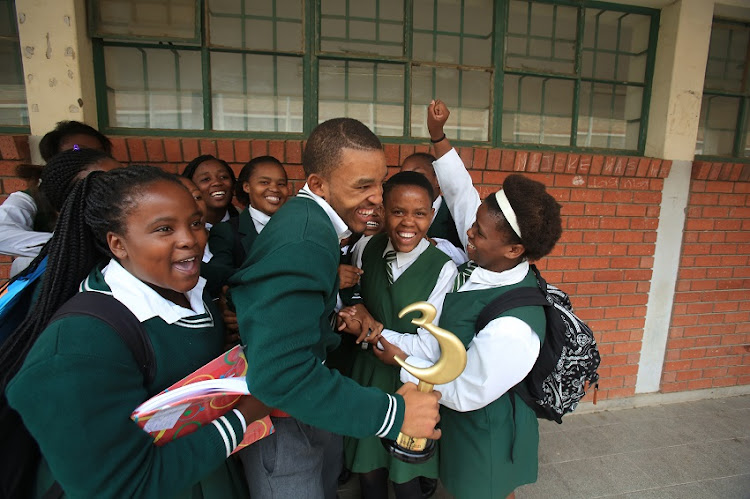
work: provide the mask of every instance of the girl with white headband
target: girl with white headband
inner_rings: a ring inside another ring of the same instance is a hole
[[[437,159],[433,164],[443,194],[470,260],[461,267],[452,292],[445,297],[439,326],[455,333],[467,348],[467,366],[463,373],[451,383],[434,387],[442,393],[441,405],[440,478],[447,490],[457,498],[497,498],[514,497],[514,491],[518,486],[536,481],[538,466],[538,426],[535,413],[517,396],[507,391],[526,377],[537,359],[546,329],[545,314],[542,307],[520,307],[503,313],[477,332],[474,326],[480,311],[495,298],[511,289],[538,286],[528,261],[541,259],[552,250],[562,231],[559,205],[540,183],[517,174],[506,177],[502,189],[481,201],[459,156],[446,139],[443,128],[450,112],[441,101],[431,101],[428,110],[428,126]],[[410,364],[425,368],[438,360],[440,351],[436,341],[428,334],[407,335],[384,334],[381,340],[382,351],[375,349],[382,361],[391,363],[394,355],[405,357]],[[401,369],[401,381],[414,381],[413,377]]]

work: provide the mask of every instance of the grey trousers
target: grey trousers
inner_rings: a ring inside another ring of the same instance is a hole
[[[252,499],[335,499],[342,465],[342,437],[305,424],[291,417],[274,419],[275,433],[256,442],[238,452],[244,468]]]

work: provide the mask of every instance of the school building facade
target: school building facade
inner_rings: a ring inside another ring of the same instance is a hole
[[[38,162],[37,141],[60,120],[80,120],[97,127],[112,139],[115,158],[125,163],[150,163],[175,173],[198,154],[214,154],[238,168],[253,157],[269,153],[283,161],[296,190],[305,182],[300,161],[305,138],[318,122],[340,115],[361,119],[382,138],[389,167],[393,172],[409,153],[430,150],[424,112],[431,97],[442,98],[452,110],[447,129],[482,196],[495,191],[510,172],[521,172],[544,183],[563,206],[564,234],[553,254],[539,263],[547,279],[570,293],[576,311],[595,331],[602,357],[599,403],[607,407],[750,393],[750,3],[746,0],[621,0],[617,3],[580,0],[99,0],[1,0],[0,5],[0,56],[4,61],[0,85],[0,198],[27,186],[13,174],[18,163]],[[0,278],[7,279],[10,257],[0,256]]]

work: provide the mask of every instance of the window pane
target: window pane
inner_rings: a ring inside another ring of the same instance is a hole
[[[203,114],[200,52],[169,49],[147,49],[120,47],[105,47],[104,52],[106,72],[109,124],[118,127],[183,129],[203,129]]]
[[[502,140],[506,142],[529,143],[557,145],[570,145],[570,134],[572,119],[572,107],[574,86],[572,81],[513,75],[506,75],[504,82],[504,90],[502,124]]]
[[[577,136],[577,146],[636,150],[638,145],[638,139],[641,122],[642,96],[642,88],[617,85],[583,82],[581,86]]]
[[[346,61],[335,61],[321,60],[319,66],[319,101],[318,108],[319,122],[338,117],[351,117],[363,122],[376,134],[384,136],[403,136],[404,76],[404,67],[399,64],[373,63]]]
[[[94,12],[98,14],[94,22],[96,34],[105,37],[145,37],[153,39],[162,38],[196,41],[197,32],[196,5],[195,0],[94,0],[96,5]]]
[[[456,0],[443,1],[429,0],[414,0],[413,39],[413,60],[431,62],[440,62],[464,65],[492,67],[493,22],[493,2],[489,0],[479,0],[471,2],[463,2]]]
[[[302,58],[296,57],[249,54],[211,53],[211,75],[213,119],[213,129],[220,130],[264,131],[283,132],[302,132],[303,111],[302,82]]]
[[[520,0],[511,0],[509,8],[505,61],[506,67],[527,70],[533,70],[573,74],[575,69],[575,50],[577,18],[577,8],[573,7],[552,5]]]
[[[373,2],[366,2],[351,0],[322,0],[320,7],[321,17],[321,26],[320,47],[323,52],[344,53],[352,52],[376,55],[402,57],[404,52],[403,33],[403,0],[380,0]]]
[[[732,155],[740,102],[739,98],[709,95],[703,94],[696,148],[696,154],[711,155]]]
[[[209,0],[209,30],[210,44],[213,46],[294,52],[303,52],[302,0],[245,0],[241,1],[231,0]]]
[[[708,60],[705,79],[704,88],[735,92],[750,91],[750,86],[745,82],[743,77],[746,73],[747,69],[748,45],[750,37],[750,27],[743,25],[732,25],[715,23],[712,28]]]
[[[582,76],[588,78],[618,80],[623,81],[644,82],[651,20],[649,16],[623,12],[594,9],[588,8],[585,13],[584,37],[582,52]]]
[[[16,15],[13,1],[3,0],[0,3],[0,66],[3,70],[0,74],[0,125],[28,125],[29,123],[24,81],[24,73],[22,63],[16,23]]]
[[[475,71],[444,68],[415,67],[412,71],[411,137],[429,137],[426,125],[426,108],[432,98],[439,98],[445,101],[451,110],[450,120],[446,124],[446,133],[452,139],[480,141],[488,141],[491,103],[491,73],[484,71]]]

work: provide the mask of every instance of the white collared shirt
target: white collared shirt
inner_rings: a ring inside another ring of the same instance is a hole
[[[47,241],[52,237],[52,233],[33,231],[34,218],[37,212],[37,207],[32,197],[21,191],[10,194],[0,207],[0,253],[13,256],[35,257]]]
[[[325,211],[334,227],[335,231],[336,231],[339,242],[352,235],[351,231],[343,220],[325,200],[311,191],[307,183],[300,189],[297,196],[307,197],[315,201]]]
[[[270,219],[270,215],[268,215],[260,211],[249,205],[248,206],[248,211],[251,217],[254,226],[257,233],[260,234],[263,229]]]
[[[110,288],[113,297],[125,305],[137,318],[141,322],[157,316],[164,320],[167,324],[173,324],[181,319],[206,313],[206,309],[203,300],[203,292],[206,282],[204,278],[200,277],[196,286],[185,294],[190,304],[191,309],[184,308],[164,298],[148,285],[130,273],[115,259],[111,259],[102,272],[105,281]]]
[[[417,334],[404,334],[388,329],[383,329],[383,334],[387,340],[416,355],[425,357],[436,348],[439,353],[439,347],[431,334],[422,328],[417,328]],[[456,265],[451,260],[444,264],[441,270],[436,283],[427,300],[435,307],[437,314],[433,322],[438,323],[442,310],[445,295],[449,292],[458,273]],[[430,242],[423,238],[416,247],[408,253],[396,252],[396,258],[391,264],[394,282],[415,262],[420,255],[430,247]],[[353,250],[353,261],[361,268],[362,253],[372,236],[368,236],[357,242]],[[389,240],[383,253],[383,258],[388,251],[395,250],[390,240]],[[421,350],[424,346],[426,351]]]

